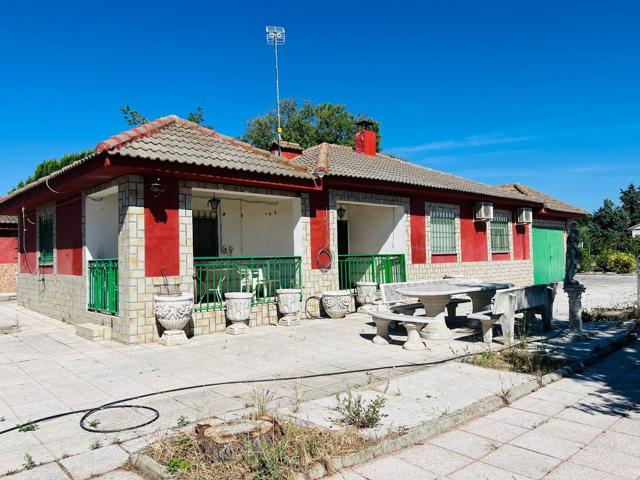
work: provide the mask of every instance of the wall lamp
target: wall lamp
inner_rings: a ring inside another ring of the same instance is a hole
[[[346,213],[346,209],[342,206],[340,206],[337,210],[337,214],[339,219],[343,219]]]
[[[214,218],[217,218],[218,214],[218,209],[220,204],[220,200],[215,197],[213,197],[207,202],[210,207]]]
[[[158,197],[164,193],[166,188],[161,182],[159,178],[157,178],[154,182],[150,184],[149,188],[152,193],[154,198]]]

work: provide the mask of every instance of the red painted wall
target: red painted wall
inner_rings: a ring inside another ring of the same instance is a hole
[[[411,264],[422,264],[426,263],[426,244],[425,221],[425,203],[423,198],[419,197],[410,197],[410,204],[411,252]]]
[[[460,212],[461,216],[460,220],[461,236],[461,256],[463,262],[488,261],[487,239],[486,222],[475,222],[473,218],[473,204],[468,203],[460,205]]]
[[[432,254],[431,257],[431,263],[453,263],[457,262],[457,255],[455,254]]]
[[[57,260],[57,274],[81,276],[83,272],[82,249],[83,245],[82,230],[82,206],[81,197],[68,203],[61,204],[56,206],[56,238]]]
[[[529,238],[529,229],[530,229],[528,225],[518,225],[514,223],[513,226],[514,258],[516,260],[527,260],[530,258],[529,245],[530,245]]]
[[[19,251],[21,252],[20,261],[20,271],[23,273],[29,273],[36,274],[38,266],[37,264],[36,231],[36,214],[33,212],[25,215],[27,219],[24,226],[22,223],[22,216],[19,217],[19,242],[20,240]]]
[[[377,152],[376,143],[376,133],[372,131],[367,130],[363,130],[357,132],[355,136],[355,150],[358,152],[363,153],[370,156],[375,156]]]
[[[18,238],[11,236],[2,236],[0,239],[0,264],[13,264],[17,263],[18,253]]]
[[[311,212],[310,225],[310,245],[311,265],[314,270],[319,268],[317,260],[318,252],[324,247],[330,247],[330,232],[328,208],[328,189],[321,191],[315,191],[310,193],[310,208]],[[336,257],[333,262],[338,262]],[[323,263],[326,259],[321,258]]]
[[[155,180],[148,177],[145,180],[144,202],[145,206],[145,276],[150,277],[162,276],[163,271],[169,276],[176,276],[180,274],[179,255],[179,206],[178,183],[177,179],[164,178],[160,181],[165,187],[165,191],[155,198],[148,186]]]
[[[510,254],[506,252],[502,252],[498,253],[492,253],[492,260],[495,261],[506,261],[510,260]]]

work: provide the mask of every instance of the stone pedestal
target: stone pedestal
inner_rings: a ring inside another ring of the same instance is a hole
[[[281,326],[292,326],[299,325],[300,321],[298,316],[301,304],[301,289],[277,289],[276,292],[277,296],[278,308],[283,317],[279,320],[278,324]]]
[[[156,319],[165,330],[162,336],[159,340],[160,344],[167,346],[180,345],[188,342],[184,329],[191,318],[193,310],[193,298],[190,293],[186,292],[176,295],[154,295],[154,311]]]
[[[356,282],[356,300],[359,305],[358,312],[363,313],[369,313],[374,307],[374,302],[376,298],[377,286],[376,282]]]
[[[250,317],[253,294],[249,292],[227,292],[225,296],[226,317],[232,323],[226,330],[226,334],[237,335],[249,333],[249,327],[247,323]]]
[[[563,290],[568,294],[569,302],[569,328],[574,340],[577,341],[581,341],[587,339],[587,337],[584,333],[582,323],[582,304],[581,299],[582,295],[586,289],[583,285],[578,283],[570,285],[566,285]]]
[[[421,338],[432,340],[448,340],[452,338],[452,332],[447,326],[445,320],[445,308],[451,299],[451,295],[434,295],[430,296],[420,297],[420,301],[423,303],[425,310],[425,317],[434,319],[424,327],[420,333]]]

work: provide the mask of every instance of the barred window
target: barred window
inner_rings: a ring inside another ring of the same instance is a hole
[[[509,252],[509,217],[510,216],[496,212],[490,226],[491,236],[491,248],[493,253],[502,253]]]
[[[455,214],[452,209],[438,208],[430,211],[431,225],[431,254],[457,254],[456,241]]]
[[[39,265],[53,265],[53,250],[54,246],[53,231],[53,217],[49,215],[39,217],[38,251],[39,249]]]

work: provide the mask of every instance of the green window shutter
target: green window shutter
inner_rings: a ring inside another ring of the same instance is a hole
[[[490,228],[491,234],[491,248],[493,253],[504,253],[509,252],[509,218],[506,216],[496,215],[493,220],[491,220]]]
[[[455,217],[454,212],[442,209],[438,209],[430,212],[431,222],[431,254],[457,254],[456,238]]]
[[[40,265],[53,265],[53,251],[54,247],[53,228],[53,217],[49,215],[47,216],[43,216],[39,218],[39,234],[38,239],[39,261]]]

